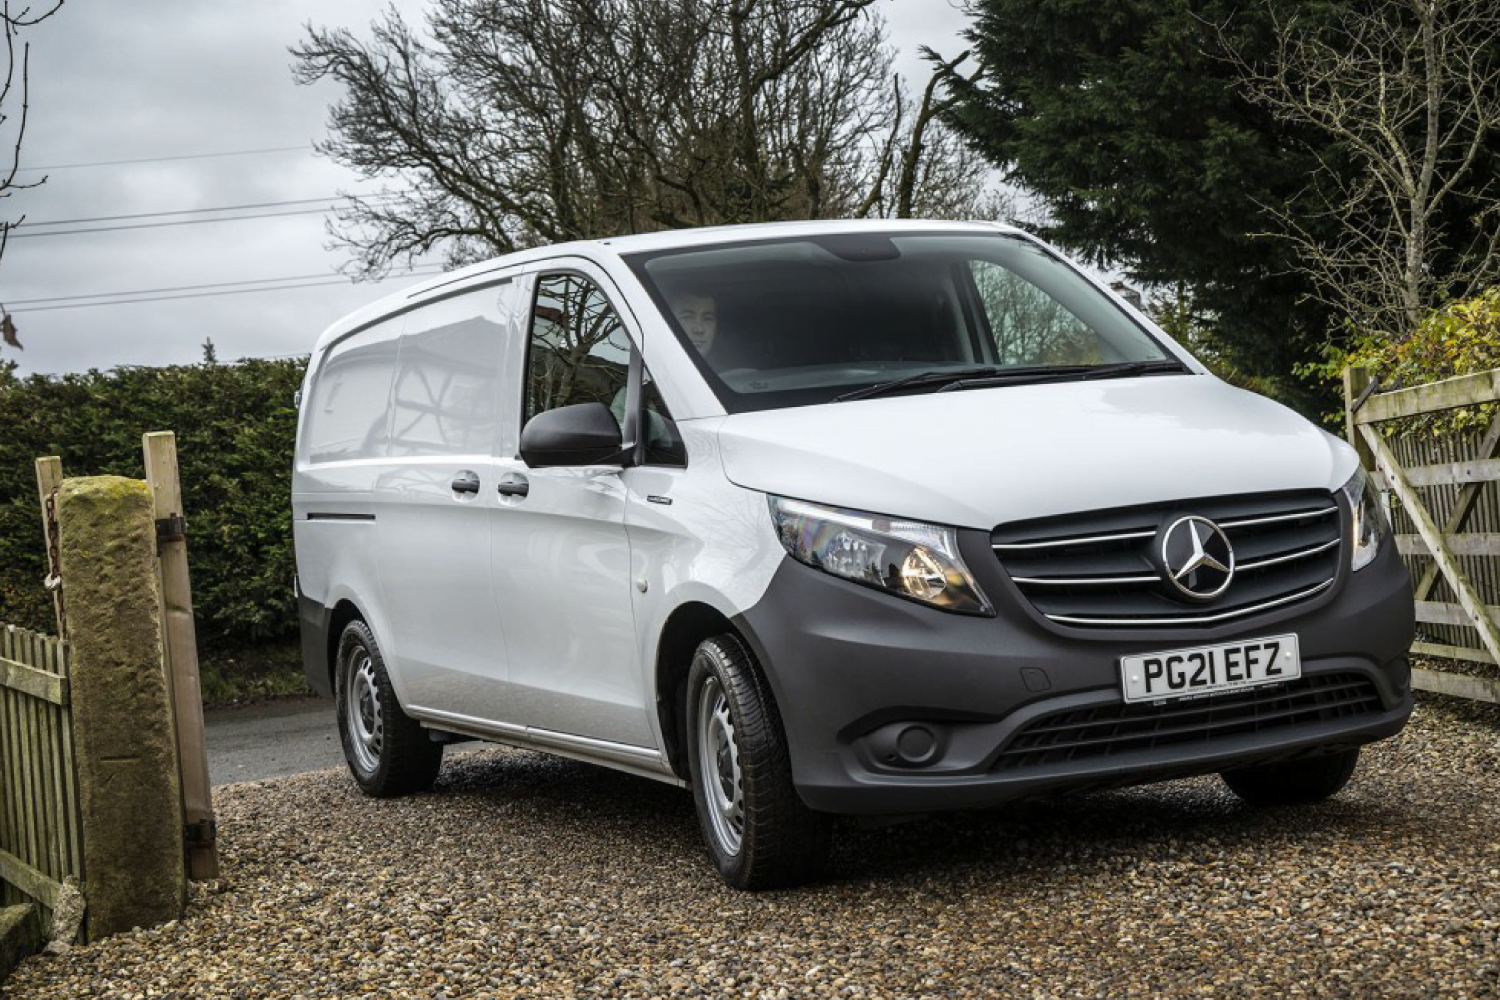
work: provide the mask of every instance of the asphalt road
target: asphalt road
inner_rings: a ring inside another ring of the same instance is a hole
[[[205,711],[205,730],[211,782],[214,786],[277,777],[345,765],[337,733],[332,702],[318,697],[234,708]]]

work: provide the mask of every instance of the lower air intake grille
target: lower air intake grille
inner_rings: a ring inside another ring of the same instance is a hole
[[[1305,724],[1378,713],[1383,709],[1378,693],[1369,678],[1351,672],[1306,676],[1286,683],[1198,699],[1162,704],[1121,704],[1053,713],[1037,718],[1011,737],[996,760],[995,771],[1011,771],[1034,766],[1069,762],[1167,746],[1205,745],[1227,736],[1270,731]]]

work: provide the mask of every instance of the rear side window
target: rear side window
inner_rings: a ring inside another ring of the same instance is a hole
[[[374,325],[331,346],[317,374],[304,414],[303,453],[313,463],[384,457],[388,452],[390,423],[388,404],[397,357],[401,319],[393,319]]]
[[[531,315],[523,421],[548,410],[577,403],[601,402],[610,407],[617,420],[622,419],[632,346],[619,317],[602,290],[588,278],[571,272],[540,276]]]
[[[392,396],[391,452],[392,456],[489,454],[496,444],[501,414],[501,368],[516,283],[510,282],[482,288],[427,305],[407,315]]]

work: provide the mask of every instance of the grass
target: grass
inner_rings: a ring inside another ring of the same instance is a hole
[[[313,694],[303,673],[300,644],[297,639],[281,640],[249,646],[200,650],[200,689],[205,707],[217,707],[309,695]]]

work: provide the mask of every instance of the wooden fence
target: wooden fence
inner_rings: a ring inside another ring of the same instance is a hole
[[[1413,685],[1419,689],[1500,703],[1500,500],[1500,413],[1472,433],[1436,433],[1420,419],[1464,407],[1500,403],[1500,370],[1387,392],[1374,391],[1366,371],[1349,368],[1345,378],[1346,432],[1379,486],[1395,499],[1391,509],[1395,542],[1412,575],[1418,627],[1413,653],[1438,658],[1437,665],[1414,670]]]
[[[0,754],[4,772],[0,776],[0,903],[7,905],[32,901],[38,905],[45,934],[67,878],[83,880],[82,843],[71,720],[67,646],[57,639],[12,627],[0,628]]]

